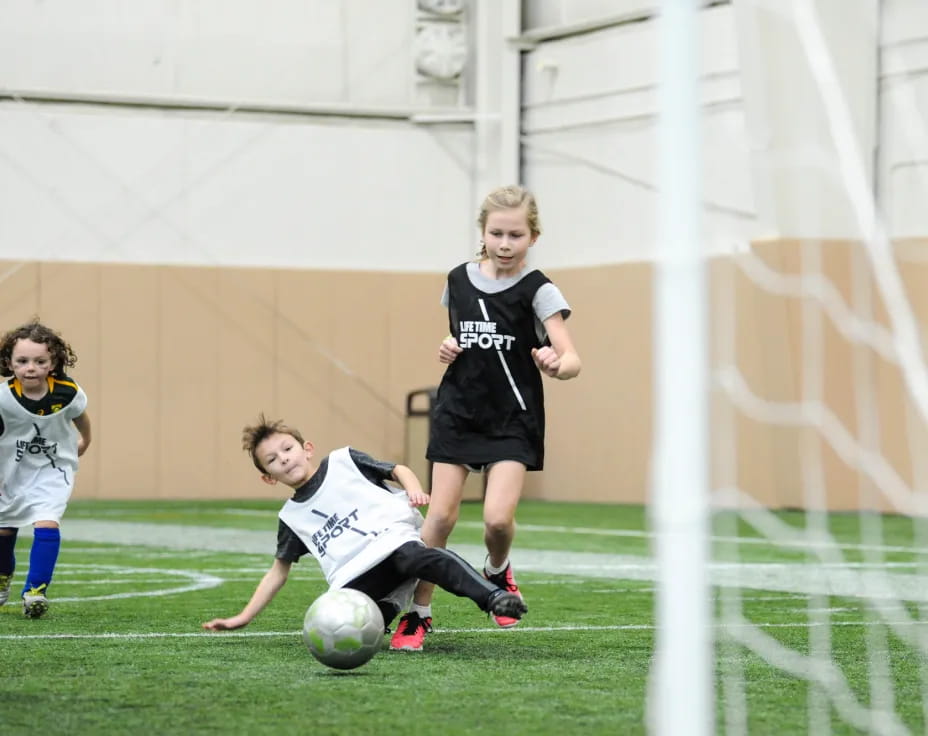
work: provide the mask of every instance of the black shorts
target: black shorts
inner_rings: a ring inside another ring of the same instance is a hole
[[[403,544],[387,557],[376,565],[349,582],[344,587],[361,591],[374,600],[379,601],[411,578],[410,574],[404,571],[403,556],[411,554],[415,555],[421,548],[425,548],[425,544],[421,542],[410,541]]]
[[[530,437],[520,432],[490,435],[446,414],[436,412],[432,419],[426,456],[429,461],[468,466],[477,469],[485,469],[494,463],[508,460],[522,463],[530,471],[539,471],[543,469],[544,454],[543,439]]]

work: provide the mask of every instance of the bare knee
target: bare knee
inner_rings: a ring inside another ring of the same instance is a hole
[[[514,527],[514,521],[508,518],[501,517],[499,518],[489,518],[485,519],[485,533],[490,536],[497,537],[502,537],[511,535]]]
[[[428,515],[422,528],[422,539],[430,546],[444,546],[455,526],[459,515],[457,512],[446,512],[434,511],[430,508]]]

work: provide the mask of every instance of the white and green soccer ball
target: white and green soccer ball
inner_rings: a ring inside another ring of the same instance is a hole
[[[307,649],[320,662],[329,667],[343,670],[354,669],[366,663],[381,649],[384,637],[384,621],[381,613],[375,602],[365,594],[351,589],[338,589],[328,591],[317,598],[310,606],[305,615],[302,636]]]

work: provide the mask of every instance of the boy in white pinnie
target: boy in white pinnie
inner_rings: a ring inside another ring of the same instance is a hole
[[[47,594],[59,553],[61,541],[59,526],[73,488],[79,459],[91,442],[91,423],[86,413],[87,397],[79,385],[63,371],[76,363],[76,356],[70,346],[57,333],[35,320],[8,332],[0,341],[0,375],[13,376],[0,387],[0,606],[9,598],[16,562],[14,552],[19,528],[31,525],[35,528],[28,571],[21,595],[24,616],[38,619],[49,609]]]
[[[527,609],[521,598],[488,581],[458,555],[448,550],[429,548],[420,540],[421,514],[415,509],[430,501],[413,472],[406,466],[380,461],[350,446],[333,451],[317,465],[313,460],[314,448],[297,430],[278,421],[267,421],[262,415],[257,425],[244,428],[243,444],[265,483],[287,485],[295,491],[279,512],[277,552],[273,563],[242,610],[231,618],[216,618],[202,624],[208,630],[237,629],[247,625],[268,605],[287,580],[291,565],[309,552],[316,558],[331,589],[350,588],[364,592],[378,604],[387,626],[406,604],[418,579],[425,579],[459,596],[470,597],[482,610],[519,619]],[[386,482],[397,482],[403,489],[391,489]]]

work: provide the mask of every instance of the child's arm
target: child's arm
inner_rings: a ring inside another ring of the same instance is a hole
[[[443,340],[439,348],[439,362],[445,364],[451,364],[463,350],[458,344],[456,339],[452,335],[448,335]]]
[[[576,377],[581,371],[581,361],[574,347],[567,327],[562,315],[558,312],[544,321],[545,330],[551,343],[551,347],[546,346],[538,349],[532,349],[532,356],[539,369],[548,376],[564,380]]]
[[[254,619],[271,601],[287,580],[291,564],[276,558],[273,565],[263,577],[249,601],[239,614],[229,618],[219,618],[203,623],[202,627],[209,630],[231,630],[244,627]]]
[[[423,490],[420,482],[414,472],[408,467],[404,465],[395,465],[393,472],[393,478],[406,492],[409,498],[410,506],[417,507],[429,504],[429,495]]]
[[[85,452],[91,441],[91,424],[88,416],[86,412],[74,418],[73,422],[79,433],[79,437],[77,447],[77,454],[79,457]]]

